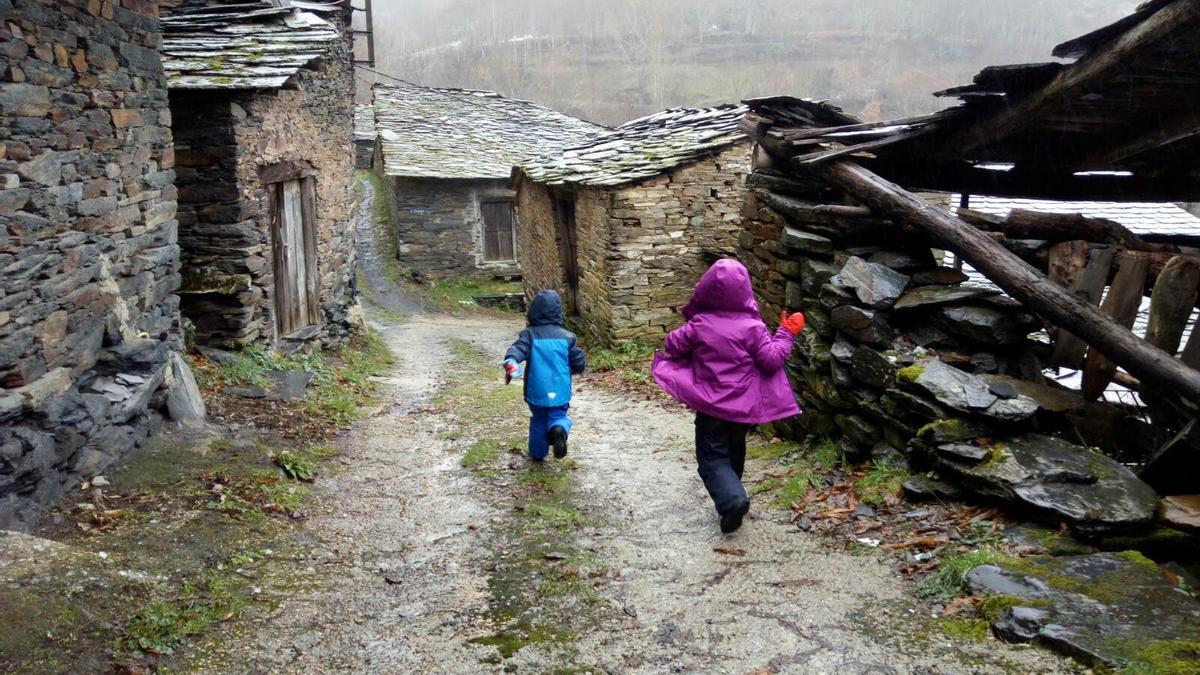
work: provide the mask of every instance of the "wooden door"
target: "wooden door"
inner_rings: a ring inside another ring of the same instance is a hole
[[[575,209],[575,199],[569,196],[556,198],[555,202],[557,237],[567,296],[566,298],[567,312],[572,315],[578,315],[578,280],[577,239]]]
[[[514,211],[512,201],[499,201],[481,202],[480,206],[484,237],[484,261],[510,261],[515,260],[515,242]]]
[[[278,336],[285,336],[301,328],[317,323],[319,300],[316,260],[316,244],[314,227],[313,178],[302,178],[274,184],[272,228],[273,242],[273,264],[275,295],[274,304]]]

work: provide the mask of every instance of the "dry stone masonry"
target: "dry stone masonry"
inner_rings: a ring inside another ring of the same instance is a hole
[[[0,0],[0,169],[4,182],[0,197],[0,529],[30,524],[42,505],[118,460],[161,425],[169,385],[187,368],[171,369],[172,353],[181,346],[178,306],[179,266],[173,148],[165,79],[158,52],[160,42],[157,3],[145,0]]]
[[[750,176],[746,228],[740,237],[741,257],[751,272],[768,322],[783,308],[805,312],[809,327],[800,337],[788,368],[805,413],[796,423],[780,425],[779,431],[799,436],[808,433],[844,438],[849,455],[895,456],[898,448],[914,466],[934,470],[980,497],[1011,503],[1053,523],[1068,522],[1083,533],[1148,525],[1154,516],[1159,496],[1123,465],[1094,450],[1061,439],[1082,438],[1100,447],[1120,436],[1126,411],[1103,402],[1087,403],[1078,392],[1044,383],[1035,336],[1044,327],[1023,306],[993,289],[962,285],[967,275],[948,266],[927,240],[897,224],[880,220],[826,184],[800,176],[786,177],[764,168]]]
[[[349,199],[353,176],[353,80],[349,36],[341,8],[331,7],[318,18],[311,14],[297,25],[298,11],[287,7],[246,16],[217,9],[173,12],[167,19],[167,53],[192,53],[197,43],[212,51],[209,69],[173,61],[170,71],[180,200],[180,241],[183,251],[183,313],[194,324],[197,341],[229,347],[285,337],[278,328],[273,218],[277,208],[275,188],[290,179],[312,180],[314,208],[305,225],[314,229],[319,312],[307,322],[319,330],[301,337],[318,336],[335,343],[348,332],[347,311],[355,300],[354,275],[355,260]],[[263,38],[260,51],[223,46],[221,40],[257,25],[272,39]],[[280,71],[271,81],[258,81],[265,71]]]
[[[561,153],[564,149],[587,141],[606,129],[526,101],[510,99],[488,91],[435,88],[404,84],[374,86],[374,134],[378,139],[374,170],[389,181],[398,248],[395,253],[403,267],[430,277],[479,276],[508,276],[520,273],[513,230],[523,226],[507,215],[514,195],[510,188],[513,168],[542,153]],[[487,223],[484,211],[490,208],[498,222]],[[491,248],[486,240],[491,228]],[[367,129],[366,118],[358,128]]]

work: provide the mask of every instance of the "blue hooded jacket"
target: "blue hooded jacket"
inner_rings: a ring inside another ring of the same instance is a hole
[[[544,407],[556,407],[568,405],[571,399],[571,375],[583,373],[586,367],[584,351],[577,346],[577,337],[563,327],[564,314],[560,295],[555,290],[542,290],[536,294],[527,311],[527,328],[521,331],[518,338],[506,352],[505,359],[520,363],[527,362],[524,379],[525,400],[530,405]]]

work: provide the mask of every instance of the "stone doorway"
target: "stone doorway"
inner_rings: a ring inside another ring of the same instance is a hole
[[[272,214],[271,221],[274,281],[274,305],[277,336],[283,338],[309,326],[319,324],[319,284],[316,262],[316,244],[314,222],[314,179],[310,176],[272,183]]]
[[[567,311],[570,315],[578,315],[578,289],[579,281],[577,252],[576,202],[573,195],[560,195],[555,197],[554,204],[556,232],[567,297],[565,298]]]

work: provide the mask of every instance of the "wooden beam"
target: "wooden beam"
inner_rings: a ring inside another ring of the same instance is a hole
[[[1200,135],[1200,113],[1190,108],[1184,110],[1181,114],[1160,124],[1156,124],[1151,120],[1146,121],[1147,131],[1115,145],[1106,147],[1072,164],[1075,171],[1118,169],[1123,160],[1175,143]]]
[[[1083,271],[1069,288],[1071,294],[1094,306],[1099,305],[1104,289],[1107,284],[1115,255],[1114,249],[1106,247],[1092,249],[1087,263]],[[1082,367],[1088,344],[1069,332],[1060,329],[1056,337],[1050,361],[1053,365],[1063,365],[1078,369]]]
[[[982,232],[855,163],[840,161],[816,168],[820,175],[891,219],[921,228],[936,242],[962,256],[1000,287],[1032,310],[1062,328],[1075,334],[1143,382],[1172,391],[1193,402],[1200,403],[1200,374],[1165,352],[1145,342],[1086,302],[1047,280],[1045,276]]]
[[[1063,100],[1082,94],[1086,87],[1120,72],[1140,51],[1162,44],[1175,32],[1185,28],[1200,17],[1200,0],[1176,0],[1126,32],[1107,46],[1087,55],[1075,63],[1065,68],[1045,86],[1011,106],[1002,109],[978,122],[962,133],[953,135],[953,147],[943,148],[943,155],[949,157],[964,157],[974,151],[1010,137],[1031,122],[1063,106]]]

